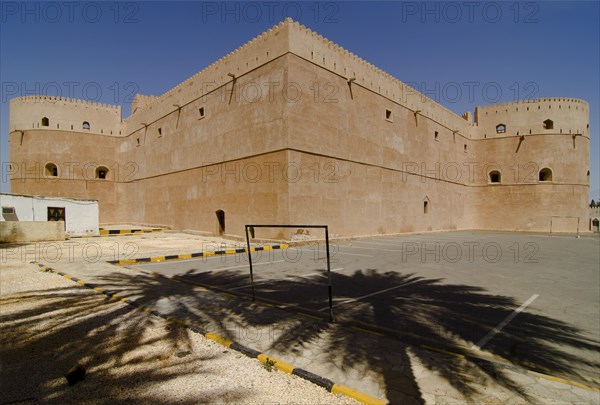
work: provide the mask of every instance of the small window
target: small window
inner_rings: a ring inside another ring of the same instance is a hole
[[[546,129],[554,129],[554,125],[552,120],[548,119],[544,121],[543,122],[543,128]]]
[[[504,124],[500,124],[496,126],[496,130],[497,134],[501,134],[506,132],[506,125]]]
[[[548,181],[552,181],[552,173],[551,169],[547,168],[544,168],[540,170],[539,175],[539,181],[543,182]]]
[[[204,107],[200,107],[198,111],[199,113],[199,117],[200,119],[205,117],[205,109]]]
[[[45,171],[46,177],[57,177],[58,175],[58,169],[56,165],[56,164],[50,162],[45,165]]]
[[[434,134],[434,139],[437,140],[438,140],[438,135],[439,135],[438,131],[435,131]]]
[[[90,130],[90,126],[89,122],[85,121],[84,121],[82,125],[82,128],[85,130]]]
[[[500,183],[501,181],[501,175],[499,171],[495,170],[489,173],[489,179],[491,183]]]
[[[99,166],[101,167],[96,168],[96,178],[99,179],[106,179],[108,174],[109,169],[103,166]]]
[[[388,109],[386,109],[385,112],[385,119],[389,121],[392,121],[392,111]]]
[[[2,207],[2,214],[15,214],[15,208],[13,207]]]
[[[47,117],[43,117],[41,120],[41,125],[47,127],[49,126],[49,119]]]
[[[468,145],[464,144],[464,149],[463,147],[464,152],[467,152],[467,146]]]
[[[162,135],[162,128],[158,128],[158,136],[161,137]]]

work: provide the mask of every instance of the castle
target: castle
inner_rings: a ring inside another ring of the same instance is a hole
[[[136,95],[128,118],[122,119],[120,107],[58,97],[34,96],[16,98],[10,101],[10,179],[12,192],[99,200],[100,223],[135,223],[240,235],[246,223],[290,224],[299,223],[327,223],[333,235],[353,236],[409,232],[470,229],[549,232],[572,232],[588,230],[589,158],[590,135],[588,103],[572,98],[546,98],[485,106],[460,116],[309,29],[288,19],[235,50],[159,97]]]

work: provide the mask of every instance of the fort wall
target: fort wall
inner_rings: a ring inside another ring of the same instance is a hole
[[[82,162],[95,164],[77,167],[68,180],[62,175],[36,178],[23,172],[10,175],[13,192],[100,199],[100,222],[131,222],[165,224],[178,229],[198,229],[218,233],[216,211],[225,213],[227,233],[242,234],[245,222],[327,222],[337,235],[355,235],[461,229],[547,231],[554,217],[555,231],[576,232],[575,217],[587,224],[587,197],[589,189],[589,106],[578,99],[544,99],[477,107],[473,123],[468,113],[461,117],[342,48],[297,23],[284,21],[159,97],[136,95],[130,117],[120,122],[120,108],[52,98],[22,98],[11,101],[11,161],[18,165],[37,163],[47,176],[47,163]],[[69,122],[82,120],[85,115],[98,120],[89,130],[70,130]],[[51,120],[47,128],[37,128],[42,116]],[[98,179],[98,168],[106,168],[105,178]]]

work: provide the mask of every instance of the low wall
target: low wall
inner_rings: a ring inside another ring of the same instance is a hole
[[[0,223],[0,242],[4,243],[25,242],[50,241],[65,240],[64,222],[58,221],[10,221],[4,221]]]

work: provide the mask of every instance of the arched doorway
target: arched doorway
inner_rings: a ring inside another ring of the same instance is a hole
[[[217,230],[217,235],[222,236],[225,232],[225,212],[222,210],[217,210],[216,212],[217,222],[216,226]]]

